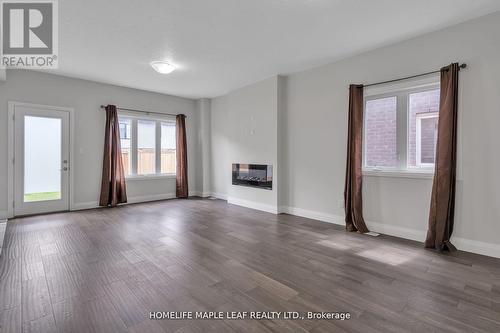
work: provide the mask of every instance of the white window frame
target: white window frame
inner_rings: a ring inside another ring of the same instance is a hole
[[[407,161],[409,149],[408,131],[409,127],[409,97],[411,94],[439,89],[439,77],[435,76],[430,77],[384,86],[376,86],[365,89],[363,105],[364,121],[363,128],[366,128],[366,103],[371,100],[380,99],[391,97],[396,97],[397,101],[396,110],[396,131],[397,157],[399,162],[397,167],[375,167],[366,165],[366,131],[363,130],[362,172],[364,176],[398,177],[407,178],[433,178],[434,174],[434,167],[409,167]]]
[[[423,119],[438,118],[440,118],[439,117],[438,113],[434,112],[430,113],[421,113],[416,115],[416,164],[419,168],[426,169],[433,169],[435,165],[434,163],[422,163],[421,160],[421,122]]]
[[[175,124],[176,120],[174,116],[164,115],[166,116],[155,114],[154,116],[146,114],[142,115],[136,113],[124,111],[119,111],[118,113],[119,119],[129,119],[131,124],[131,175],[126,176],[126,180],[140,180],[174,178],[176,177],[176,173],[161,173],[161,123],[171,123]],[[155,165],[156,173],[145,175],[137,175],[138,157],[138,120],[149,121],[155,121]]]

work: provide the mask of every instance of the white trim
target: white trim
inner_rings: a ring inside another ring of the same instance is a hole
[[[100,208],[100,207],[97,201],[89,201],[91,202],[86,202],[74,203],[72,208],[71,211],[76,211],[89,209]]]
[[[135,203],[139,203],[146,202],[164,200],[177,198],[175,193],[164,193],[166,194],[147,195],[141,196],[129,197],[127,201],[128,201],[127,204]]]
[[[390,177],[399,178],[422,179],[433,179],[434,175],[434,171],[424,170],[420,171],[414,170],[416,171],[409,171],[393,170],[395,171],[387,170],[363,169],[362,175],[368,177]]]
[[[205,198],[211,197],[215,197],[213,193],[209,191],[203,192],[205,191],[200,191],[192,190],[194,191],[189,191],[189,196],[195,196]],[[227,197],[224,197],[224,199],[225,201]]]
[[[210,196],[218,199],[224,200],[228,200],[228,198],[227,194],[223,193],[214,192],[210,192]]]
[[[7,141],[8,145],[7,150],[8,165],[7,170],[7,208],[7,218],[12,218],[14,215],[14,175],[14,141],[15,143],[14,134],[14,125],[15,127],[14,118],[14,105],[12,102],[8,102],[8,137]]]
[[[483,255],[493,257],[500,258],[500,245],[498,244],[490,243],[479,241],[461,238],[452,236],[451,241],[458,249],[464,251]]]
[[[138,163],[138,133],[137,118],[136,120],[135,118],[130,120],[131,128],[130,150],[130,167],[129,171],[131,175],[132,176],[137,175]]]
[[[278,207],[276,206],[265,204],[247,200],[232,197],[228,197],[227,200],[228,203],[231,204],[245,207],[258,210],[267,212],[275,214],[278,214]]]
[[[127,203],[123,204],[124,205],[138,203],[143,203],[147,202],[164,200],[175,199],[176,197],[175,193],[166,193],[164,194],[160,194],[140,196],[130,197],[127,199]],[[98,205],[98,201],[91,201],[85,202],[75,203],[72,211],[76,211],[81,210],[99,208],[105,208]]]
[[[321,221],[335,224],[340,225],[345,225],[344,219],[342,216],[331,214],[320,212],[308,210],[300,208],[284,206],[280,206],[280,212],[288,214],[302,217]]]
[[[420,113],[416,114],[416,163],[417,167],[424,168],[428,168],[433,169],[435,164],[433,163],[422,163],[421,160],[421,121],[424,119],[436,118],[439,119],[439,113],[437,112],[430,112],[426,113]],[[436,142],[434,142],[434,153],[435,155],[436,146]]]
[[[373,231],[378,233],[401,238],[422,242],[425,240],[426,235],[426,231],[392,225],[377,222],[369,221],[365,221],[367,226],[370,231]]]
[[[68,112],[69,118],[69,141],[68,145],[69,149],[69,197],[68,199],[69,205],[68,209],[71,210],[74,205],[74,174],[73,169],[75,141],[74,136],[75,123],[74,118],[74,108],[70,107],[53,106],[49,105],[37,104],[13,101],[8,101],[8,162],[9,160],[7,173],[8,181],[7,192],[8,190],[8,207],[7,218],[14,218],[14,167],[13,163],[14,155],[14,120],[15,108],[16,106],[42,109]]]
[[[403,227],[370,221],[366,221],[368,228],[373,232],[416,241],[423,242],[426,236],[426,230],[420,230],[411,228]],[[500,244],[491,243],[457,237],[452,237],[451,242],[461,251],[484,255],[493,257],[500,258]],[[343,226],[345,225],[344,216],[320,212],[302,209],[300,208],[282,206],[279,210],[285,213]]]
[[[161,121],[156,121],[155,124],[155,169],[156,175],[161,175],[161,161],[162,145],[161,138],[162,130]]]

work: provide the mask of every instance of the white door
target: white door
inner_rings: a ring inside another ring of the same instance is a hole
[[[69,112],[51,109],[42,106],[14,105],[14,216],[69,210],[69,174],[70,170],[69,159]]]

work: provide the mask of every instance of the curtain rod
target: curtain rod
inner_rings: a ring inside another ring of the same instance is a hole
[[[144,110],[132,109],[130,108],[116,107],[117,109],[118,110],[135,112],[139,112],[149,114],[168,115],[172,116],[176,116],[179,114],[173,114],[158,112]],[[101,105],[100,108],[105,109],[106,106],[105,105]],[[186,117],[187,119],[187,116]]]
[[[364,87],[368,87],[378,85],[384,84],[401,81],[409,79],[415,78],[432,74],[438,73],[442,70],[436,70],[434,71],[428,72],[420,74],[414,75],[396,79],[385,81],[373,83],[365,85],[364,86]],[[459,65],[459,69],[465,69],[467,66],[467,64],[463,63]]]

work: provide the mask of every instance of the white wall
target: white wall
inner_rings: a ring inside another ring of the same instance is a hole
[[[277,153],[278,147],[278,77],[273,77],[252,85],[242,88],[224,96],[212,99],[211,108],[211,129],[212,143],[211,150],[212,154],[211,175],[212,192],[218,197],[227,198],[229,202],[246,205],[255,208],[273,212],[277,212],[278,206],[278,183],[279,173]],[[232,163],[273,164],[273,190],[267,190],[231,185],[231,171]]]
[[[497,170],[500,163],[499,145],[500,135],[498,128],[500,121],[500,33],[500,12],[485,17],[342,61],[291,75],[287,79],[286,147],[288,172],[286,177],[290,187],[287,194],[289,206],[316,212],[334,218],[343,216],[342,201],[344,186],[347,127],[348,87],[349,83],[371,83],[437,69],[452,62],[466,62],[469,68],[460,72],[458,170],[456,212],[454,240],[459,247],[471,250],[478,247],[494,249],[496,255],[500,255],[500,175]],[[420,179],[364,177],[363,192],[364,214],[369,226],[377,230],[423,241],[426,231],[432,180]]]
[[[99,106],[103,104],[114,104],[139,109],[161,111],[168,113],[183,113],[187,115],[187,131],[189,187],[191,193],[197,194],[200,176],[196,166],[199,158],[198,137],[199,114],[196,110],[196,101],[188,99],[87,81],[25,70],[7,70],[7,81],[0,83],[0,156],[7,156],[7,101],[15,101],[56,106],[71,107],[75,109],[75,154],[72,169],[74,173],[74,196],[75,208],[85,208],[95,206],[98,200],[101,177],[105,114]],[[175,178],[156,180],[141,180],[127,181],[127,189],[130,202],[171,197],[175,194]],[[5,212],[7,208],[7,159],[2,157],[0,164],[0,212]]]
[[[199,182],[200,195],[203,197],[207,197],[211,195],[211,100],[206,98],[197,100],[197,109],[199,113],[199,142],[198,146],[201,151],[199,153],[201,157],[197,165],[200,171],[201,178]]]
[[[458,172],[455,228],[453,240],[458,247],[469,251],[500,256],[500,174],[497,170],[500,163],[499,143],[500,105],[500,33],[500,12],[482,18],[324,66],[289,75],[283,83],[281,93],[275,89],[275,79],[270,79],[212,100],[212,191],[230,195],[237,195],[230,184],[230,163],[247,161],[258,162],[280,161],[279,207],[283,211],[343,224],[343,200],[347,128],[348,90],[349,83],[371,83],[434,70],[453,62],[466,62],[469,68],[460,73]],[[364,214],[370,228],[376,231],[422,241],[426,232],[432,179],[364,177]],[[258,117],[264,140],[251,147],[248,131],[254,125],[251,116]],[[274,203],[274,197],[266,197],[262,191],[238,194],[250,201]],[[281,101],[278,125],[272,105],[276,99]],[[273,130],[279,134],[278,145],[274,142]]]

